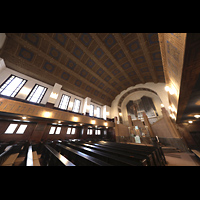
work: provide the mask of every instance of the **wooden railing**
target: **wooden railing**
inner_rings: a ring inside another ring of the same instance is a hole
[[[104,124],[105,120],[100,119],[96,118],[91,118],[91,117],[72,112],[68,112],[61,110],[46,107],[38,105],[31,104],[27,102],[18,101],[0,97],[0,112],[13,113],[15,114],[26,115],[37,117],[47,118],[51,119],[55,119],[63,121],[75,121],[79,123],[81,123],[92,124],[91,120],[95,120],[95,124],[99,126],[105,126]],[[114,127],[114,122],[109,120],[107,120],[108,125],[106,126],[110,127]]]

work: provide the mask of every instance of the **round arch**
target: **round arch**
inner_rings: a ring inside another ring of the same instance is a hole
[[[168,95],[164,88],[165,87],[165,83],[157,83],[147,82],[149,83],[142,84],[138,84],[134,86],[132,86],[123,91],[119,94],[116,96],[111,105],[111,116],[112,118],[117,117],[119,120],[119,112],[120,112],[123,101],[130,95],[135,93],[136,94],[135,92],[141,92],[146,93],[147,91],[150,95],[150,93],[158,97],[164,105],[166,109],[167,110],[168,110],[169,104]]]

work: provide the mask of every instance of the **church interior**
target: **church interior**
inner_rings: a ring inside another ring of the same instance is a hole
[[[0,166],[200,166],[200,33],[195,33],[0,33]]]

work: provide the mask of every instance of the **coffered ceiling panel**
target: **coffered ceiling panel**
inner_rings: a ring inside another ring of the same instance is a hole
[[[4,59],[7,66],[10,68],[52,85],[56,82],[63,85],[62,89],[73,93],[83,97],[91,97],[93,101],[102,104],[110,105],[115,96],[125,89],[140,83],[153,82],[165,82],[159,43],[157,33],[7,33],[7,38],[5,44],[0,53],[0,57]]]

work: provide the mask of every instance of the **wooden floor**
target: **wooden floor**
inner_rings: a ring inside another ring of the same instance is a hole
[[[197,158],[194,153],[182,152],[176,152],[174,153],[164,153],[167,163],[166,166],[200,166],[200,159]]]

